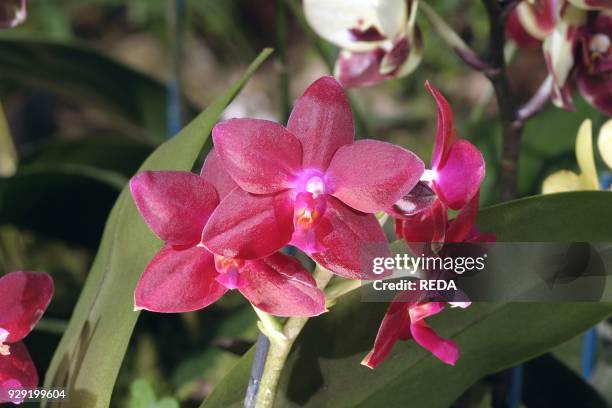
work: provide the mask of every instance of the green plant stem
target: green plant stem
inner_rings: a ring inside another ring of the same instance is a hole
[[[309,319],[308,317],[292,317],[287,320],[282,329],[283,338],[279,336],[274,337],[268,336],[270,340],[270,346],[256,400],[256,404],[257,408],[268,408],[273,406],[280,378],[293,344]],[[324,268],[317,266],[314,273],[314,277],[317,283],[317,287],[324,289],[332,278],[332,274]]]

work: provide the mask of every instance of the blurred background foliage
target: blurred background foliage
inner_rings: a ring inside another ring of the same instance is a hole
[[[285,120],[287,99],[279,84],[286,72],[288,80],[288,102],[293,101],[316,78],[328,72],[337,50],[315,37],[304,24],[299,1],[291,0],[186,0],[185,20],[176,17],[176,2],[169,0],[30,0],[27,23],[16,29],[0,32],[0,96],[14,145],[4,136],[0,142],[0,271],[35,270],[50,272],[58,288],[50,309],[27,343],[42,376],[70,316],[98,246],[105,221],[118,193],[141,163],[168,134],[167,90],[178,65],[184,105],[182,122],[189,120],[238,77],[262,47],[273,46],[278,51],[255,76],[226,112],[225,117],[246,116]],[[169,408],[179,406],[198,406],[256,338],[255,316],[241,297],[229,295],[204,312],[178,315],[141,314],[114,393],[114,406]],[[420,16],[419,21],[425,40],[423,62],[413,76],[350,92],[358,120],[359,135],[392,141],[413,150],[428,161],[435,132],[435,105],[422,86],[427,79],[441,89],[453,106],[458,134],[473,141],[483,151],[488,167],[482,194],[484,206],[499,201],[498,182],[500,131],[494,98],[487,79],[462,64]],[[596,131],[604,118],[579,99],[576,112],[568,113],[549,106],[526,126],[520,165],[520,192],[524,196],[538,193],[543,177],[560,168],[576,169],[574,145],[577,128],[585,117],[593,118]],[[479,1],[430,2],[474,49],[484,51],[488,40],[487,21]],[[513,51],[509,76],[520,100],[527,101],[546,75],[540,49]],[[485,380],[469,390],[455,405],[459,407],[488,406],[492,386]],[[580,337],[554,352],[575,373],[579,372]],[[600,379],[611,373],[602,359]],[[280,23],[277,11],[280,4],[287,10]],[[177,44],[182,51],[177,65]]]

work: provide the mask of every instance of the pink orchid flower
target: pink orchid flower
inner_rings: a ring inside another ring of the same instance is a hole
[[[22,399],[11,398],[8,390],[29,389],[38,387],[38,374],[35,366],[22,340],[30,333],[42,316],[48,305],[53,294],[53,282],[49,275],[43,273],[25,272],[13,272],[0,277],[0,403],[10,402],[21,403]]]
[[[446,364],[454,365],[459,357],[459,349],[453,341],[439,337],[431,327],[426,323],[425,319],[442,311],[446,305],[441,302],[405,302],[401,300],[401,292],[390,305],[382,321],[372,349],[363,360],[362,364],[370,368],[374,369],[387,358],[398,340],[408,340],[412,338],[421,346],[428,350]]]
[[[209,218],[221,199],[237,190],[236,185],[222,168],[215,150],[211,150],[205,161],[200,175],[181,171],[142,172],[130,181],[130,186],[135,203],[146,223],[156,235],[165,241],[165,245],[152,259],[142,275],[135,292],[135,310],[143,309],[156,312],[172,313],[194,311],[212,304],[224,295],[228,289],[237,289],[254,305],[261,310],[279,316],[316,316],[326,311],[324,294],[317,287],[313,277],[296,259],[280,253],[272,253],[260,259],[246,260],[215,255],[207,250],[201,243],[202,232]]]
[[[15,27],[25,21],[27,15],[26,0],[2,0],[0,3],[0,29],[11,28]]]
[[[335,68],[335,75],[345,87],[355,87],[372,85],[385,80],[406,76],[417,68],[421,60],[422,48],[421,34],[416,22],[418,0],[382,0],[374,2],[369,0],[305,0],[303,4],[305,17],[315,32],[341,49]]]
[[[560,4],[562,0],[535,0],[533,1],[523,1],[518,4],[511,14],[507,23],[506,30],[507,36],[521,47],[535,47],[540,46],[542,41],[553,32],[556,24]]]
[[[363,278],[366,263],[374,257],[389,255],[389,248],[385,235],[373,213],[389,207],[417,183],[424,169],[422,161],[410,151],[382,141],[364,140],[353,142],[354,132],[352,116],[348,100],[340,84],[331,77],[323,77],[313,83],[295,105],[286,128],[270,121],[251,119],[233,119],[217,124],[213,130],[213,140],[223,166],[239,186],[224,199],[207,222],[203,237],[204,245],[216,254],[243,259],[255,259],[267,256],[288,244],[294,245],[309,254],[315,261],[336,274],[353,279]]]
[[[466,140],[458,138],[453,123],[453,112],[447,101],[439,91],[427,81],[425,85],[437,104],[438,116],[437,129],[431,164],[431,170],[426,170],[417,188],[421,190],[418,194],[409,193],[387,210],[389,214],[396,218],[413,215],[430,205],[436,204],[432,210],[437,214],[445,214],[447,207],[457,211],[462,208],[472,199],[479,189],[485,175],[485,164],[483,156],[475,146]],[[434,198],[433,193],[437,196],[437,200],[425,200],[428,188]],[[416,204],[415,198],[425,202]],[[444,219],[440,225],[444,225]],[[425,182],[428,187],[423,186]]]
[[[391,352],[394,345],[398,340],[407,340],[412,338],[421,346],[428,350],[446,364],[454,365],[459,357],[459,349],[453,341],[439,337],[425,321],[426,318],[442,311],[445,306],[445,302],[414,301],[414,295],[403,292],[397,295],[389,307],[384,317],[375,340],[373,348],[361,363],[373,369],[384,361]],[[406,219],[397,219],[396,224],[396,230],[400,238],[405,240],[413,251],[419,254],[424,253],[431,253],[432,249],[423,246],[435,241],[440,235],[445,237],[445,243],[495,242],[496,238],[494,234],[481,233],[476,226],[479,206],[479,196],[478,192],[452,221],[447,221],[447,210],[441,203],[436,203],[427,210]],[[452,307],[466,308],[471,302],[447,302]],[[453,256],[446,253],[443,245],[438,251],[443,256]],[[443,233],[438,232],[442,225]]]

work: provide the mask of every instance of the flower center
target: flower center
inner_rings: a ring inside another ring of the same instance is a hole
[[[228,289],[238,289],[244,286],[245,282],[243,278],[240,275],[240,270],[244,265],[246,261],[238,259],[215,255],[215,266],[220,275],[216,277],[217,281]]]
[[[589,42],[589,51],[599,54],[603,54],[607,53],[611,45],[611,41],[608,35],[602,33],[598,33],[591,38]]]
[[[4,343],[8,337],[10,333],[7,330],[0,328],[0,355],[2,356],[6,356],[10,355],[10,346]]]
[[[312,194],[314,198],[320,195],[325,193],[326,189],[325,183],[322,177],[318,176],[310,177],[306,183],[306,191]]]

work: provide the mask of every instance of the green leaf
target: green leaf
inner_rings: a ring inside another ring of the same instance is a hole
[[[146,380],[140,379],[133,382],[131,386],[131,393],[130,397],[129,408],[179,408],[178,402],[174,399],[169,397],[165,397],[158,401],[157,400],[154,390]]]
[[[399,342],[390,357],[374,371],[361,366],[360,362],[372,344],[387,305],[361,302],[359,293],[355,291],[339,300],[330,312],[309,322],[295,345],[282,377],[277,402],[278,406],[389,407],[447,407],[471,385],[480,378],[541,354],[573,337],[611,314],[612,305],[601,303],[569,303],[547,304],[525,303],[476,303],[466,310],[450,309],[432,318],[430,323],[442,337],[452,338],[461,348],[461,358],[455,367],[446,366],[413,342]],[[484,209],[481,213],[480,226],[483,231],[497,233],[499,241],[543,241],[582,240],[609,241],[612,237],[612,192],[579,192],[527,198]],[[218,386],[202,406],[206,408],[240,406],[246,389],[253,355],[252,349]]]
[[[166,88],[162,83],[93,49],[79,43],[2,37],[0,41],[0,80],[13,85],[17,83],[36,89],[43,89],[61,96],[79,105],[84,104],[100,108],[109,115],[115,125],[130,134],[148,135],[162,140],[166,134]]]
[[[65,387],[70,396],[67,400],[48,404],[53,406],[87,408],[108,406],[115,381],[139,313],[133,311],[133,291],[142,272],[153,255],[162,244],[148,229],[133,203],[128,189],[124,188],[110,215],[99,250],[66,332],[57,349],[46,376],[45,383],[47,387]],[[244,76],[176,136],[163,144],[145,161],[139,170],[191,170],[199,156],[212,128],[225,108],[233,99],[254,72],[273,51],[268,49],[263,51],[251,65]]]
[[[8,124],[5,117],[2,105],[0,103],[0,177],[12,176],[15,172],[17,167],[17,155]]]

